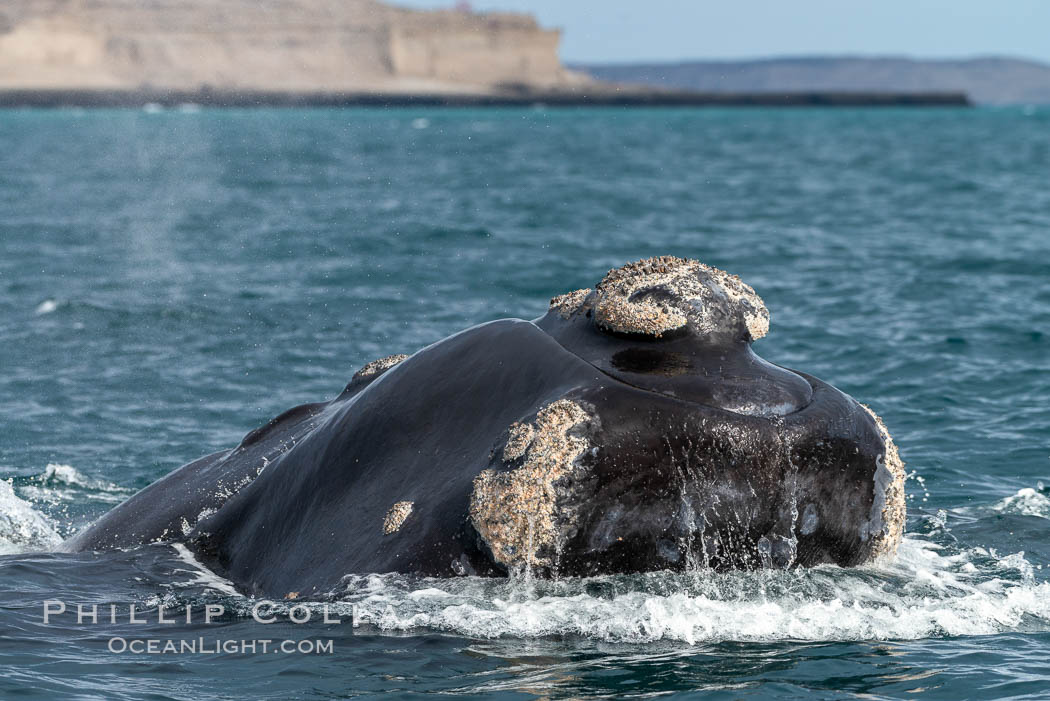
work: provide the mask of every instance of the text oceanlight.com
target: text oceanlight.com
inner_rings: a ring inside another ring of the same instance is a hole
[[[107,649],[113,653],[154,654],[258,654],[274,653],[291,654],[332,654],[334,650],[334,641],[330,639],[279,640],[267,639],[244,640],[240,639],[213,639],[199,638],[194,640],[128,639],[121,637],[109,638]]]

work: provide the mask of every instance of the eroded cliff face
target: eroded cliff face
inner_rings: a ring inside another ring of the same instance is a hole
[[[0,89],[123,89],[320,91],[401,93],[424,92],[486,93],[511,84],[549,90],[589,80],[562,67],[557,55],[559,31],[540,28],[531,16],[512,14],[473,14],[449,10],[421,11],[398,8],[373,0],[4,0],[0,5]]]

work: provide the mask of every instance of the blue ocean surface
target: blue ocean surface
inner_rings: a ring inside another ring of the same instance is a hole
[[[1050,109],[376,109],[186,109],[2,111],[0,124],[0,698],[151,699],[325,699],[393,692],[404,698],[430,691],[478,698],[643,697],[677,693],[714,698],[1050,698]],[[235,445],[245,433],[295,404],[334,397],[365,362],[393,353],[409,353],[468,326],[504,317],[537,318],[553,295],[594,284],[609,268],[660,253],[695,258],[739,275],[762,295],[772,315],[771,331],[754,349],[770,361],[814,374],[876,409],[893,433],[909,472],[907,534],[896,559],[859,568],[715,573],[706,571],[552,580],[348,576],[334,612],[341,623],[322,623],[319,603],[303,605],[314,619],[302,626],[287,619],[295,601],[281,602],[273,625],[252,620],[254,602],[199,564],[186,548],[158,545],[102,554],[57,554],[56,544],[154,480],[196,457]],[[195,653],[113,651],[114,640],[204,641]],[[207,650],[221,640],[304,641],[307,652]],[[44,621],[47,600],[100,607],[98,623],[67,613]],[[205,605],[223,606],[223,615],[205,624]],[[132,604],[147,623],[128,621]]]

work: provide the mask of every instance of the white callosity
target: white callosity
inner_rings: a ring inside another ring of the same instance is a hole
[[[535,429],[530,423],[514,423],[509,430],[509,435],[503,449],[503,457],[504,461],[509,462],[524,456],[535,435]]]
[[[697,261],[669,256],[661,256],[638,261],[610,271],[597,286],[593,306],[596,323],[603,329],[614,332],[645,335],[658,338],[692,324],[697,334],[706,335],[730,331],[740,322],[746,328],[751,341],[761,338],[769,331],[769,312],[756,292],[736,276]],[[565,318],[581,308],[592,290],[579,290],[551,299],[551,309],[557,309]]]
[[[874,420],[884,444],[884,453],[877,461],[874,479],[874,496],[867,531],[861,536],[874,538],[873,557],[896,554],[903,535],[906,511],[904,482],[906,477],[904,467],[897,448],[882,419],[868,406],[860,404]]]
[[[410,501],[398,501],[388,511],[385,516],[383,524],[383,531],[385,535],[389,535],[398,531],[413,511],[414,502]]]
[[[579,310],[588,296],[593,291],[589,288],[583,288],[552,298],[550,302],[550,309],[559,311],[563,318],[568,318],[574,313]]]
[[[578,460],[590,447],[588,441],[572,430],[594,419],[578,403],[562,398],[546,406],[538,412],[533,424],[519,423],[513,425],[502,456],[508,461],[524,458],[521,465],[508,471],[483,470],[474,481],[470,510],[472,523],[490,548],[495,559],[509,568],[556,565],[551,554],[559,549],[566,525],[571,524],[574,515],[558,503],[555,482],[579,469]]]
[[[354,374],[353,379],[368,378],[390,369],[410,357],[404,354],[394,354],[369,362]]]

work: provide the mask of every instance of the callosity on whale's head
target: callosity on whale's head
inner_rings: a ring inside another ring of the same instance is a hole
[[[752,288],[735,276],[693,260],[664,256],[639,261],[610,271],[594,290],[582,289],[551,299],[551,308],[567,319],[581,310],[592,311],[595,326],[608,332],[657,339],[689,332],[697,338],[715,342],[730,340],[754,341],[764,336],[769,329],[769,313],[761,299]]]
[[[759,295],[737,277],[692,260],[659,256],[611,270],[595,288],[578,290],[552,299],[549,312],[535,323],[567,350],[597,368],[607,381],[575,389],[508,427],[505,444],[474,483],[470,520],[496,561],[509,568],[527,566],[567,574],[590,574],[699,566],[740,567],[809,565],[827,562],[853,566],[896,551],[904,529],[904,469],[892,440],[879,418],[847,396],[815,378],[770,364],[753,353],[751,343],[768,333],[770,316]]]
[[[553,299],[548,314],[536,323],[570,351],[624,383],[688,401],[750,415],[775,416],[795,412],[810,403],[813,388],[802,376],[765,362],[752,352],[749,344],[767,334],[770,316],[759,295],[737,277],[695,261],[670,256],[644,260],[610,271],[593,290],[579,290]]]
[[[571,576],[667,569],[784,567],[819,564],[858,565],[895,551],[902,536],[904,517],[903,467],[890,435],[878,417],[848,396],[814,377],[768,363],[750,349],[769,329],[769,312],[754,290],[734,276],[695,261],[661,256],[613,269],[594,287],[553,298],[549,312],[533,322],[506,318],[462,331],[410,355],[391,356],[365,365],[332,401],[296,407],[249,434],[235,449],[206,456],[154,483],[66,543],[73,550],[126,547],[145,542],[180,540],[244,590],[268,596],[337,594],[343,578],[351,573],[400,572],[438,576],[499,575],[522,570]]]

